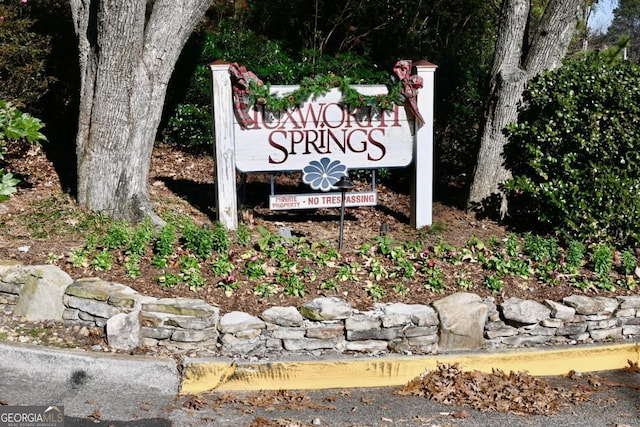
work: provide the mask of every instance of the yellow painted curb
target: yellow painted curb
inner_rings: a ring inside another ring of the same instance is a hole
[[[428,370],[436,369],[439,363],[456,364],[466,371],[490,372],[494,369],[517,372],[525,371],[536,376],[564,375],[570,371],[587,372],[620,369],[628,365],[628,361],[638,364],[640,348],[636,343],[604,346],[583,346],[559,349],[514,350],[468,354],[449,354],[415,357],[393,357],[300,361],[231,363],[222,361],[208,361],[188,363],[185,367],[181,393],[188,394],[199,393],[211,390],[230,391],[273,390],[286,389],[290,390],[395,386],[402,385]]]

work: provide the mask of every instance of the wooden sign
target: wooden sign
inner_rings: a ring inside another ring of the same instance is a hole
[[[411,163],[413,155],[413,117],[409,120],[405,108],[396,104],[392,110],[374,111],[368,108],[351,111],[341,104],[341,92],[336,87],[324,96],[308,100],[298,108],[281,112],[270,112],[260,108],[252,110],[253,123],[245,129],[234,119],[236,166],[241,172],[294,171],[302,170],[311,161],[326,157],[339,161],[350,169],[404,167]],[[373,95],[387,92],[386,86],[353,86],[362,94]],[[276,86],[271,88],[275,94],[291,93],[295,88],[291,86]]]
[[[414,64],[418,76],[423,82],[412,107],[418,109],[424,122],[419,124],[415,117],[402,105],[383,112],[376,112],[369,109],[352,110],[341,105],[341,92],[335,88],[323,96],[308,100],[298,108],[281,112],[264,111],[260,108],[250,110],[251,124],[245,127],[240,125],[234,112],[233,92],[228,62],[211,63],[213,125],[216,174],[215,178],[217,213],[217,219],[230,230],[236,230],[238,221],[236,171],[249,172],[299,171],[313,163],[337,162],[349,169],[369,169],[414,166],[414,177],[411,187],[411,225],[418,229],[432,223],[433,133],[433,99],[435,66],[425,61]],[[270,206],[274,209],[285,209],[304,206],[315,207],[334,207],[341,194],[310,193],[299,195],[271,195]],[[346,193],[354,198],[346,201],[347,206],[375,205],[378,201],[375,192],[358,194]],[[386,94],[387,88],[379,84],[353,87],[364,95]],[[272,86],[273,92],[282,94],[292,92],[297,86]]]

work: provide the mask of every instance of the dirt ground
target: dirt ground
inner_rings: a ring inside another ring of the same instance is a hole
[[[256,284],[238,273],[242,285],[229,298],[205,265],[202,270],[209,285],[195,291],[182,284],[168,289],[157,285],[158,270],[147,262],[142,264],[141,275],[134,279],[126,275],[124,267],[115,262],[113,270],[96,272],[89,268],[73,267],[68,258],[70,250],[83,247],[87,236],[81,231],[74,228],[82,211],[66,193],[58,171],[75,168],[72,162],[51,161],[43,148],[33,147],[27,151],[8,153],[7,169],[22,180],[18,192],[0,205],[0,259],[16,260],[25,264],[55,263],[75,278],[94,276],[129,286],[143,294],[160,297],[186,297],[203,299],[220,308],[222,313],[237,310],[257,314],[272,306],[300,306],[303,302],[319,296],[337,295],[361,310],[370,309],[374,302],[364,286],[370,278],[363,276],[362,280],[340,282],[337,290],[323,290],[313,283],[307,283],[308,293],[303,297],[286,296],[281,292],[269,299],[254,295],[253,289]],[[388,229],[387,236],[397,242],[421,240],[426,250],[441,241],[461,248],[474,236],[486,242],[490,237],[503,238],[510,231],[496,222],[477,219],[473,214],[436,201],[433,206],[433,225],[416,231],[409,224],[409,182],[401,177],[391,181],[393,186],[377,183],[379,205],[372,207],[348,208],[345,216],[343,260],[348,262],[364,242],[374,242],[383,225]],[[150,176],[150,193],[159,213],[169,210],[191,216],[198,224],[209,224],[215,222],[213,174],[214,166],[211,155],[193,154],[159,145],[154,151]],[[480,285],[486,272],[476,263],[451,264],[444,262],[437,264],[444,276],[446,289],[440,293],[425,289],[423,282],[405,282],[408,292],[404,296],[391,291],[397,279],[382,279],[375,282],[389,290],[380,301],[427,304],[448,294],[461,291],[454,283],[462,276],[475,284],[468,291],[484,296],[494,296],[498,302],[511,296],[541,301],[545,299],[558,300],[565,296],[584,292],[564,282],[551,286],[537,282],[536,277],[522,278],[506,276],[503,288],[498,294]],[[302,211],[269,211],[268,206],[269,184],[267,176],[252,174],[247,177],[245,199],[241,210],[242,220],[255,237],[259,224],[277,233],[280,227],[289,227],[293,235],[306,237],[310,242],[324,242],[337,247],[339,231],[339,209],[325,209]],[[301,186],[298,174],[280,174],[276,179],[276,193],[309,192]],[[316,281],[335,274],[335,270],[317,267]],[[357,188],[370,188],[371,182],[356,181]],[[605,291],[592,289],[587,294],[609,295]],[[231,249],[239,252],[247,250],[236,246]]]

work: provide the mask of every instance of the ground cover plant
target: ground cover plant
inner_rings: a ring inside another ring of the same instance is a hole
[[[53,263],[75,278],[94,276],[128,285],[146,295],[201,298],[225,311],[239,310],[257,314],[270,306],[285,305],[297,306],[317,296],[339,296],[361,310],[369,309],[377,302],[429,303],[453,292],[472,292],[500,300],[514,296],[542,301],[546,299],[557,300],[570,294],[605,295],[636,293],[638,255],[630,248],[615,248],[608,244],[586,245],[578,240],[562,241],[554,236],[519,232],[439,203],[434,206],[434,225],[417,231],[408,226],[409,199],[406,191],[378,183],[379,206],[347,209],[344,250],[338,250],[339,212],[336,208],[313,211],[274,212],[263,207],[268,193],[267,177],[250,174],[239,228],[232,233],[216,223],[212,202],[212,160],[209,156],[186,153],[161,145],[155,150],[152,168],[151,191],[166,226],[156,229],[147,221],[134,226],[78,209],[71,198],[62,192],[52,166],[40,148],[32,147],[29,152],[10,150],[6,157],[8,169],[23,180],[16,194],[0,205],[0,258],[32,264]],[[296,174],[283,174],[277,178],[278,185],[288,190],[301,185]],[[360,187],[371,183],[357,182]]]

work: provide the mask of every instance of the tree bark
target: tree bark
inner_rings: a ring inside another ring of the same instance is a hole
[[[116,219],[138,222],[148,216],[155,219],[148,191],[148,178],[152,151],[163,108],[168,83],[180,53],[193,30],[208,8],[211,0],[157,0],[150,2],[143,0],[71,0],[70,4],[78,39],[81,76],[81,92],[78,133],[76,143],[78,178],[78,203],[86,208],[103,213]]]
[[[541,71],[559,67],[565,55],[585,5],[584,0],[550,0],[536,32],[531,38],[531,44],[527,43],[530,0],[503,0],[499,29],[490,80],[489,95],[480,136],[480,147],[467,204],[470,209],[486,208],[493,196],[499,203],[499,213],[502,218],[507,212],[507,200],[498,187],[512,176],[504,164],[504,148],[508,140],[505,130],[507,125],[516,121],[526,83]]]

